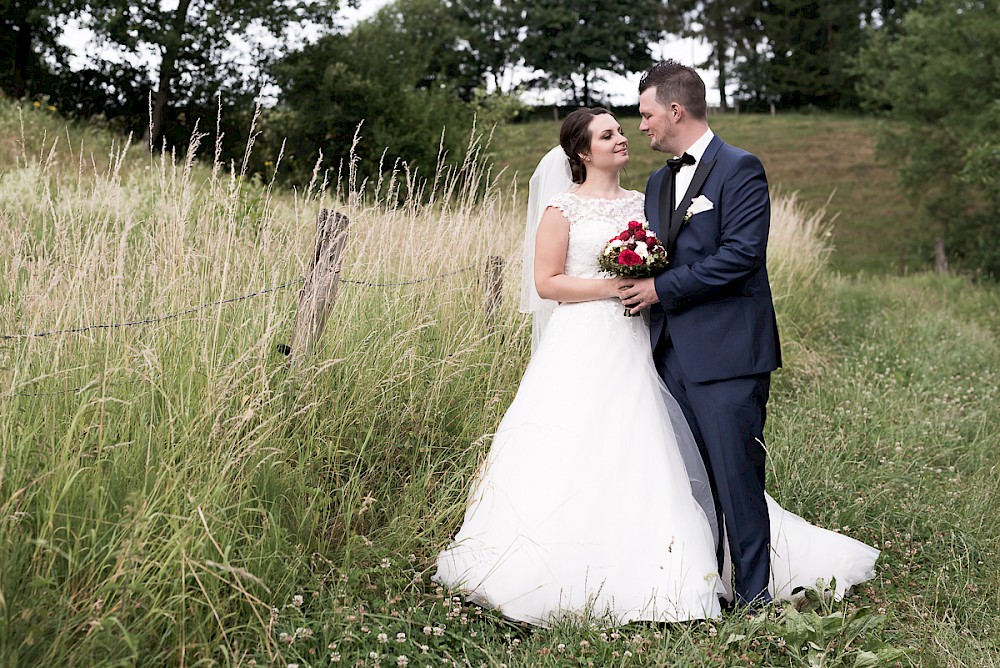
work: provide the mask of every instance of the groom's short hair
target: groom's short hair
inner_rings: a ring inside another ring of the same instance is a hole
[[[666,108],[670,103],[676,102],[683,106],[692,117],[701,120],[707,120],[706,86],[694,68],[682,64],[670,59],[653,65],[641,78],[639,84],[640,96],[647,88],[656,87],[656,99]]]

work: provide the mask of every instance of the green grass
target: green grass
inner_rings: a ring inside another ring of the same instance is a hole
[[[529,337],[515,295],[523,196],[469,168],[455,184],[456,198],[427,205],[386,205],[356,184],[341,182],[337,198],[316,189],[284,193],[232,172],[145,153],[109,151],[112,139],[86,126],[66,126],[44,110],[24,114],[24,134],[15,108],[0,104],[0,146],[12,152],[0,174],[0,335],[162,315],[299,277],[311,251],[316,209],[333,206],[352,219],[344,276],[374,283],[429,276],[474,263],[477,270],[403,288],[344,284],[316,358],[292,368],[274,345],[291,341],[296,295],[290,289],[150,325],[0,342],[0,666],[288,666],[352,665],[409,666],[790,666],[825,665],[1000,666],[1000,492],[996,486],[1000,294],[952,276],[849,276],[823,267],[822,228],[794,206],[783,207],[771,256],[786,365],[774,378],[769,422],[770,488],[781,504],[818,524],[858,537],[883,549],[877,577],[843,602],[799,615],[790,608],[768,617],[608,630],[564,626],[536,631],[456,601],[429,581],[436,555],[459,525],[470,480],[527,362]],[[508,258],[503,308],[492,328],[484,319],[479,275],[490,254]],[[87,159],[81,145],[102,147],[101,158]],[[460,197],[484,189],[484,199]]]
[[[854,116],[785,114],[775,116],[747,115],[715,115],[709,118],[712,129],[729,143],[755,153],[764,163],[772,189],[785,193],[797,192],[801,201],[814,209],[826,208],[828,215],[835,218],[833,268],[848,273],[884,274],[926,269],[934,257],[917,219],[917,210],[900,191],[891,168],[875,159],[874,146],[877,125],[871,118]],[[518,190],[526,191],[528,178],[544,151],[558,142],[558,123],[551,120],[499,127],[491,151],[498,163],[517,175]],[[620,122],[631,142],[632,161],[622,185],[642,191],[650,174],[663,165],[667,156],[650,150],[645,136],[638,131],[639,117],[621,117]]]

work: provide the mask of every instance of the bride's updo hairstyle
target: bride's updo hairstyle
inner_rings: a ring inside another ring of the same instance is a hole
[[[580,157],[581,153],[589,153],[592,141],[592,134],[589,128],[591,121],[596,116],[612,113],[605,108],[595,107],[577,109],[569,114],[563,121],[560,132],[560,144],[569,161],[573,182],[579,184],[586,179],[586,170],[585,161]]]

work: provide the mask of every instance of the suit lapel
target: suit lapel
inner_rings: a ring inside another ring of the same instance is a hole
[[[671,208],[670,222],[667,234],[670,249],[673,247],[683,222],[684,215],[694,198],[698,193],[716,163],[715,155],[723,142],[715,135],[698,164],[689,186],[680,204],[675,210]]]
[[[671,173],[669,168],[664,168],[662,177],[658,193],[658,212],[657,221],[659,229],[655,231],[661,239],[665,238],[671,224],[673,208],[673,195],[671,187]]]

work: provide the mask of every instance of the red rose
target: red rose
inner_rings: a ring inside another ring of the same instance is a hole
[[[640,222],[636,221],[633,220],[628,223],[628,227],[630,231],[631,230],[642,229],[642,225]]]
[[[637,241],[644,241],[647,237],[646,231],[640,228],[640,229],[635,230],[634,235]]]
[[[648,245],[653,245],[658,243],[656,236],[652,232],[647,232],[645,240]]]
[[[626,248],[621,251],[618,257],[617,264],[625,266],[637,266],[642,264],[643,260],[638,254],[631,250]]]
[[[622,241],[628,241],[630,237],[631,236],[629,231],[624,231],[619,234],[617,238]]]

